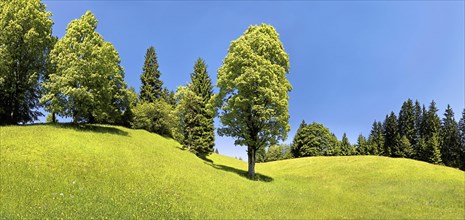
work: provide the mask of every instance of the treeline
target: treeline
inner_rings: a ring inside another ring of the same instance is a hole
[[[199,156],[213,152],[214,140],[214,127],[213,123],[214,111],[210,102],[213,92],[213,86],[207,72],[207,65],[200,57],[195,63],[189,84],[178,88],[176,94],[163,86],[160,76],[155,48],[149,47],[145,55],[145,61],[142,69],[140,94],[136,94],[134,88],[128,88],[124,78],[124,70],[120,63],[119,54],[111,43],[106,41],[96,30],[98,22],[94,15],[88,11],[79,19],[71,21],[67,26],[65,35],[62,39],[52,36],[52,24],[51,13],[45,11],[45,6],[38,0],[28,1],[22,0],[0,1],[0,25],[2,29],[0,36],[0,125],[4,125],[33,122],[43,115],[38,109],[42,107],[50,113],[47,117],[47,122],[57,122],[56,116],[71,117],[74,123],[103,123],[143,129],[176,139],[187,149]]]
[[[374,121],[370,134],[367,138],[360,134],[357,139],[357,143],[352,145],[347,138],[345,133],[340,141],[329,130],[329,129],[318,123],[306,124],[303,120],[294,138],[290,150],[292,157],[321,156],[378,155],[392,157],[398,157],[409,158],[424,161],[435,164],[441,164],[465,170],[465,108],[459,123],[456,122],[452,108],[448,105],[442,119],[437,114],[438,110],[434,101],[431,102],[428,108],[416,101],[409,99],[403,103],[398,115],[392,112],[386,116],[383,122],[379,121]]]

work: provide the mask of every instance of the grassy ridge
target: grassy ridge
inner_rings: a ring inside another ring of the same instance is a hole
[[[356,157],[320,157],[296,159],[259,164],[256,169],[262,181],[250,181],[244,177],[247,166],[245,162],[214,154],[203,161],[188,152],[180,150],[176,142],[145,131],[108,126],[85,126],[77,128],[68,125],[0,126],[0,218],[83,218],[98,217],[121,218],[336,218],[441,218],[456,219],[465,217],[465,172],[450,168],[411,160],[364,156]]]

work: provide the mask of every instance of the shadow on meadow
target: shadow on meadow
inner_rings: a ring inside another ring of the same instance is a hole
[[[228,166],[224,165],[216,164],[214,164],[212,160],[204,157],[199,157],[206,162],[204,163],[216,169],[224,171],[229,172],[235,173],[244,178],[249,179],[247,174],[248,174],[246,170],[243,170]],[[256,172],[254,180],[264,182],[272,182],[273,180],[273,178]]]
[[[127,132],[114,127],[108,127],[100,125],[90,124],[82,124],[64,123],[60,123],[58,124],[51,124],[51,125],[56,127],[69,129],[73,129],[80,132],[91,132],[107,134],[111,134],[124,136],[128,136],[130,134]]]

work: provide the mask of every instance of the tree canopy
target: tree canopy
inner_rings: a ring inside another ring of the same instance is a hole
[[[86,121],[90,122],[97,121],[113,121],[115,116],[122,113],[120,107],[125,96],[126,83],[124,81],[124,74],[123,69],[120,65],[120,59],[117,52],[111,43],[105,42],[102,36],[94,30],[97,28],[97,21],[94,15],[88,10],[81,18],[70,22],[67,28],[65,36],[57,42],[54,48],[50,53],[49,59],[53,69],[49,76],[49,80],[43,83],[46,93],[41,100],[46,106],[46,110],[65,117],[73,117],[74,122]]]
[[[46,11],[45,6],[38,0],[11,0],[0,2],[0,103],[0,124],[12,124],[32,122],[43,114],[39,111],[40,86],[39,82],[45,77],[47,69],[46,59],[56,39],[51,35],[53,22],[51,19],[51,13]]]
[[[289,72],[289,58],[274,27],[264,24],[249,27],[242,36],[231,42],[227,55],[218,71],[217,87],[220,89],[217,98],[217,104],[220,110],[219,116],[222,126],[218,130],[219,135],[234,137],[236,145],[247,146],[247,150],[249,166],[248,173],[250,177],[254,177],[255,173],[254,169],[256,152],[261,148],[274,144],[279,140],[285,139],[290,128],[289,123],[288,102],[289,98],[288,93],[292,88],[285,75]]]

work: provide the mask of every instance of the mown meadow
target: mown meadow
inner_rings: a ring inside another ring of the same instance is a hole
[[[152,218],[232,218],[236,219],[251,218],[274,218],[279,219],[294,218],[362,218],[367,219],[380,218],[463,219],[465,214],[465,172],[452,168],[406,159],[371,156],[308,157],[257,164],[256,169],[259,181],[246,179],[248,163],[214,153],[202,160],[189,152],[182,150],[177,142],[143,130],[134,130],[121,127],[102,125],[79,125],[58,124],[54,125],[6,126],[0,128],[0,219],[25,218]]]

